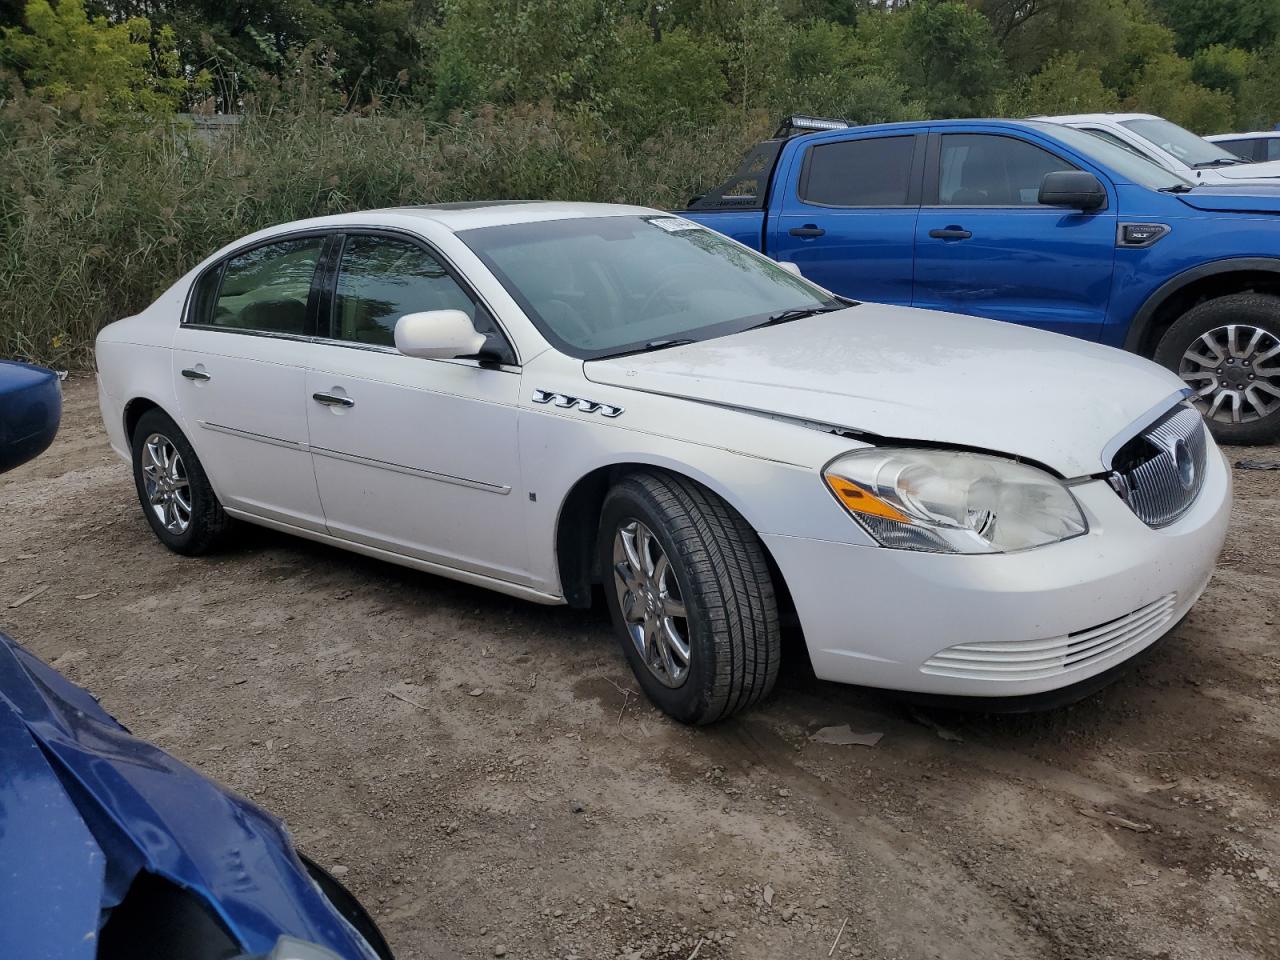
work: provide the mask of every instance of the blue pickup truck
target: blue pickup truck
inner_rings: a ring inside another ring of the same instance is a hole
[[[955,120],[852,127],[824,121],[831,129],[803,133],[803,122],[789,123],[749,152],[738,171],[721,186],[692,201],[684,216],[800,269],[806,277],[845,297],[971,314],[1026,324],[1127,349],[1152,358],[1182,375],[1218,438],[1231,442],[1268,442],[1280,438],[1280,187],[1202,187],[1087,132],[1037,121]]]

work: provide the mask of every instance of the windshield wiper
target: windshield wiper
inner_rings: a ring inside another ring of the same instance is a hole
[[[1209,161],[1205,161],[1193,164],[1193,169],[1202,169],[1213,168],[1222,166],[1243,164],[1249,162],[1240,158],[1230,157],[1222,157]]]
[[[1183,184],[1177,184],[1172,186],[1163,188],[1158,188],[1159,192],[1163,192],[1175,194],[1182,194],[1191,192],[1193,189],[1193,185]]]
[[[669,339],[656,339],[634,348],[612,354],[608,354],[607,358],[621,357],[640,353],[656,351],[673,347],[686,345],[699,342],[690,338],[671,338]]]
[[[788,309],[772,315],[752,329],[780,324],[821,314],[845,309],[844,304],[834,305],[829,304],[815,307],[797,308]]]

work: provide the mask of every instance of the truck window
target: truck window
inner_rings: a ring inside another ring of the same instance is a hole
[[[942,137],[939,171],[939,204],[945,206],[1037,206],[1040,185],[1045,175],[1051,172],[1073,170],[1074,166],[1043,149],[1024,141],[1005,136],[974,134],[947,134]]]
[[[901,206],[907,204],[916,136],[902,136],[856,139],[815,145],[808,150],[799,187],[800,198],[807,203],[837,207],[868,207]]]

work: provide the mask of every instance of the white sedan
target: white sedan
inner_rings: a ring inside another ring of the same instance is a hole
[[[132,463],[142,509],[160,541],[182,554],[210,550],[234,517],[539,602],[587,607],[600,586],[637,680],[657,705],[683,722],[711,723],[768,694],[783,654],[779,622],[793,614],[819,678],[907,691],[1035,701],[1091,689],[1174,627],[1202,593],[1227,530],[1230,473],[1175,375],[1134,355],[1027,328],[959,315],[843,301],[756,252],[680,218],[640,207],[557,203],[475,203],[376,211],[291,223],[249,236],[205,260],[139,315],[109,325],[97,340],[101,408],[113,448]]]

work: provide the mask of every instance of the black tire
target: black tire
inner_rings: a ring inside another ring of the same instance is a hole
[[[1247,292],[1223,296],[1202,302],[1185,313],[1161,336],[1153,359],[1176,373],[1181,373],[1184,355],[1202,336],[1229,325],[1247,326],[1264,331],[1267,345],[1280,340],[1280,296]],[[1277,403],[1266,415],[1258,416],[1256,411],[1246,410],[1246,415],[1254,415],[1256,419],[1236,422],[1206,417],[1212,433],[1219,441],[1237,444],[1253,444],[1273,442],[1280,438],[1280,398],[1261,393]],[[1249,372],[1242,361],[1222,368],[1226,377],[1244,377],[1240,385],[1247,386]],[[1267,360],[1267,369],[1280,369],[1280,355]],[[1280,376],[1268,377],[1270,382],[1280,387]],[[1204,380],[1188,383],[1194,388],[1208,384]],[[1188,369],[1204,369],[1191,365]],[[1222,408],[1224,414],[1230,404]]]
[[[136,490],[143,513],[158,539],[176,553],[191,556],[201,555],[211,550],[222,540],[231,522],[225,513],[194,450],[185,436],[173,420],[160,409],[150,409],[140,417],[131,439],[133,468]],[[169,529],[153,509],[147,490],[143,468],[145,447],[148,439],[157,435],[167,439],[180,456],[187,487],[190,507],[189,522],[180,533]]]
[[[598,538],[600,567],[605,577],[605,593],[619,641],[642,689],[659,708],[682,723],[706,724],[721,720],[759,701],[771,691],[777,678],[781,657],[781,638],[776,597],[763,545],[746,521],[723,500],[692,481],[659,471],[627,475],[609,491],[603,504]],[[648,665],[628,633],[614,574],[614,543],[620,529],[637,520],[650,530],[670,563],[686,613],[684,620],[690,656],[684,681],[675,688],[664,683]]]

